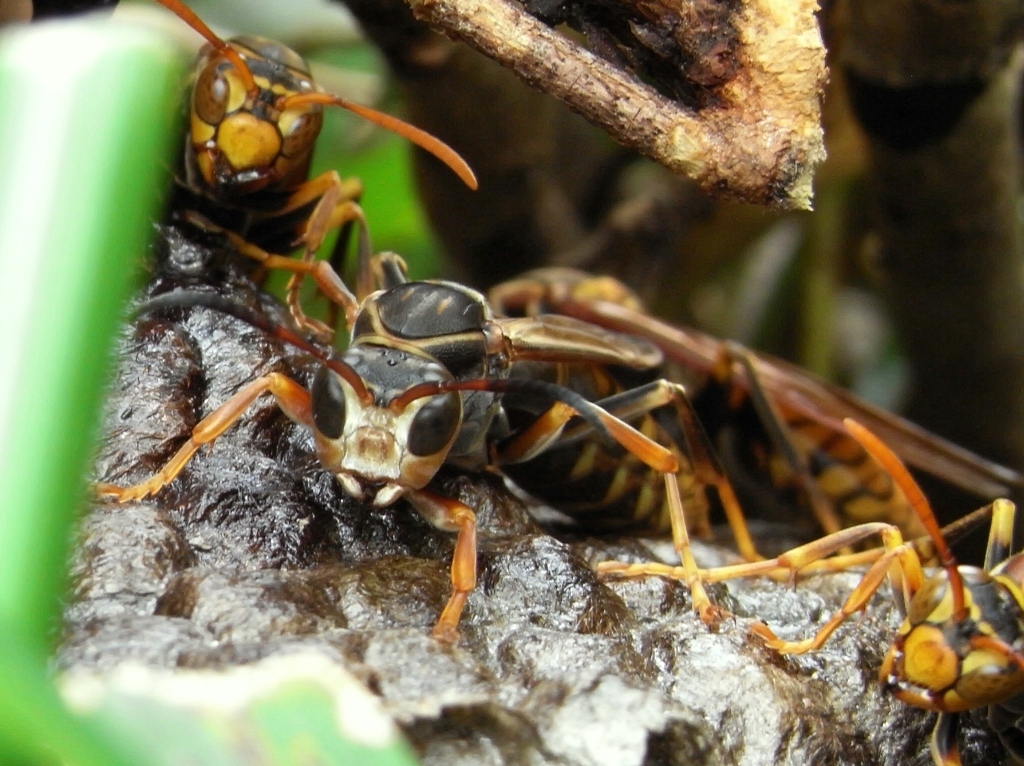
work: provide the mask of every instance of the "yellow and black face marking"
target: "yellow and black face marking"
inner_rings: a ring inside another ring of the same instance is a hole
[[[359,178],[343,178],[333,168],[310,178],[310,164],[326,106],[341,107],[412,142],[446,164],[473,190],[478,184],[471,169],[458,153],[439,139],[399,119],[318,89],[303,58],[282,44],[256,36],[223,40],[180,0],[157,0],[207,40],[194,71],[189,107],[189,132],[175,179],[174,216],[203,231],[224,234],[240,254],[260,262],[264,268],[286,270],[292,274],[286,289],[288,306],[299,327],[326,342],[334,337],[334,326],[306,316],[299,297],[303,280],[311,277],[322,292],[352,322],[359,304],[330,263],[316,262],[317,253],[330,231],[339,230],[338,260],[344,255],[350,229],[357,227],[360,261],[368,260],[372,252],[364,214],[359,204],[363,189]],[[301,246],[301,260],[291,259],[284,254]]]
[[[896,696],[918,706],[941,712],[958,712],[1000,702],[1024,689],[1024,670],[1003,653],[977,642],[978,636],[994,638],[1006,645],[1018,646],[1024,633],[1021,617],[1021,595],[1019,586],[1007,577],[988,573],[980,569],[961,566],[960,572],[964,585],[964,604],[966,616],[958,620],[955,615],[949,579],[944,572],[928,580],[911,601],[907,617],[886,657],[880,673],[883,683]]]
[[[248,36],[233,39],[227,43],[244,60],[256,87],[249,89],[236,64],[210,44],[202,52],[196,66],[191,98],[189,158],[194,162],[209,190],[217,195],[229,197],[252,193],[273,184],[303,180],[308,173],[312,152],[322,125],[322,107],[314,103],[281,110],[282,99],[298,94],[316,92],[306,61],[294,51],[274,41],[262,37]]]

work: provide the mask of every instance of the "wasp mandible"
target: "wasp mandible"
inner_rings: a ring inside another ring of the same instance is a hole
[[[304,315],[298,297],[303,276],[309,274],[329,300],[345,302],[351,294],[328,263],[313,260],[329,231],[355,222],[360,228],[361,248],[369,250],[365,219],[358,203],[363,187],[357,178],[342,179],[334,169],[309,178],[314,146],[322,126],[324,106],[339,106],[399,135],[426,150],[450,167],[471,188],[477,188],[476,178],[466,162],[446,143],[392,116],[319,90],[303,57],[279,42],[251,35],[222,40],[180,0],[157,0],[207,40],[194,67],[189,103],[189,128],[175,184],[181,198],[175,205],[194,225],[228,234],[239,251],[271,268],[294,272],[286,290],[289,308],[301,327],[327,337],[331,328]],[[302,246],[303,252],[299,260],[274,254]]]

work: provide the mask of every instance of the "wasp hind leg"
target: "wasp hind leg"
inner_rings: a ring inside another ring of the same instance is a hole
[[[746,560],[755,561],[760,559],[747,526],[741,507],[731,484],[719,462],[683,387],[665,380],[658,380],[598,402],[600,406],[616,416],[627,420],[643,415],[649,415],[688,463],[679,473],[689,473],[690,483],[704,488],[713,487],[716,491],[727,521],[733,533],[739,553]],[[683,525],[681,517],[675,515],[669,503],[668,520],[678,549],[677,529]]]
[[[682,566],[673,570],[672,577],[682,580],[691,592],[694,608],[706,624],[715,625],[725,615],[722,609],[713,604],[707,594],[691,551],[688,527],[707,523],[702,511],[687,521],[680,485],[685,484],[688,491],[695,485],[716,487],[743,555],[751,560],[758,558],[731,486],[715,461],[682,387],[662,379],[596,402],[620,431],[611,433],[619,443],[648,466],[664,474],[665,492],[665,516]],[[586,422],[561,431],[574,414],[572,408],[557,403],[496,447],[495,461],[499,464],[528,461],[547,449],[595,437],[593,426]],[[675,445],[675,453],[634,429],[625,422],[650,415]],[[621,574],[632,576],[664,573],[655,565],[604,562],[598,565],[598,574]],[[674,458],[659,467],[659,459],[665,455]]]

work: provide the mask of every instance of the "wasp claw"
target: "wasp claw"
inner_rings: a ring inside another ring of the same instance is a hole
[[[709,630],[717,631],[721,624],[725,619],[733,617],[731,613],[716,605],[712,604],[707,604],[698,607],[698,614],[701,620]]]
[[[121,496],[122,488],[106,483],[98,482],[93,484],[92,488],[94,494],[98,499],[103,500],[117,499]]]
[[[118,503],[124,503],[142,499],[151,494],[154,490],[145,485],[139,485],[135,487],[124,488],[111,484],[98,482],[93,485],[93,491],[97,498],[103,501],[112,501]]]
[[[439,641],[453,645],[459,643],[461,636],[457,628],[451,625],[438,623],[434,628],[432,632],[433,638]]]
[[[777,648],[777,646],[772,646],[782,643],[769,627],[761,622],[755,622],[750,625],[750,632],[754,634],[768,646],[771,648]]]

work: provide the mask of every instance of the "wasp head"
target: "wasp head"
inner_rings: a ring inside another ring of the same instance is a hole
[[[1021,637],[1021,627],[1014,615],[1020,614],[1012,584],[979,568],[960,566],[959,572],[963,585],[964,614],[958,616],[954,607],[953,586],[947,573],[942,571],[929,578],[915,594],[908,606],[907,616],[886,656],[880,671],[882,685],[899,698],[911,704],[940,712],[957,712],[1000,702],[1024,689],[1024,672],[1008,653]]]
[[[287,185],[305,179],[314,145],[322,125],[322,107],[314,102],[288,106],[285,99],[296,94],[316,92],[308,65],[296,52],[277,42],[256,36],[234,38],[226,44],[236,56],[231,56],[211,45],[204,47],[197,62],[191,100],[188,157],[209,190],[217,196],[248,194],[276,184]]]
[[[391,504],[408,489],[420,489],[430,481],[444,462],[462,424],[462,402],[459,392],[446,392],[414,399],[398,409],[389,405],[398,395],[418,384],[452,380],[451,374],[436,361],[404,351],[381,346],[355,346],[345,352],[342,361],[358,373],[373,401],[368,401],[347,381],[325,366],[316,373],[311,390],[311,404],[318,454],[322,464],[334,473],[348,494],[379,507]]]

